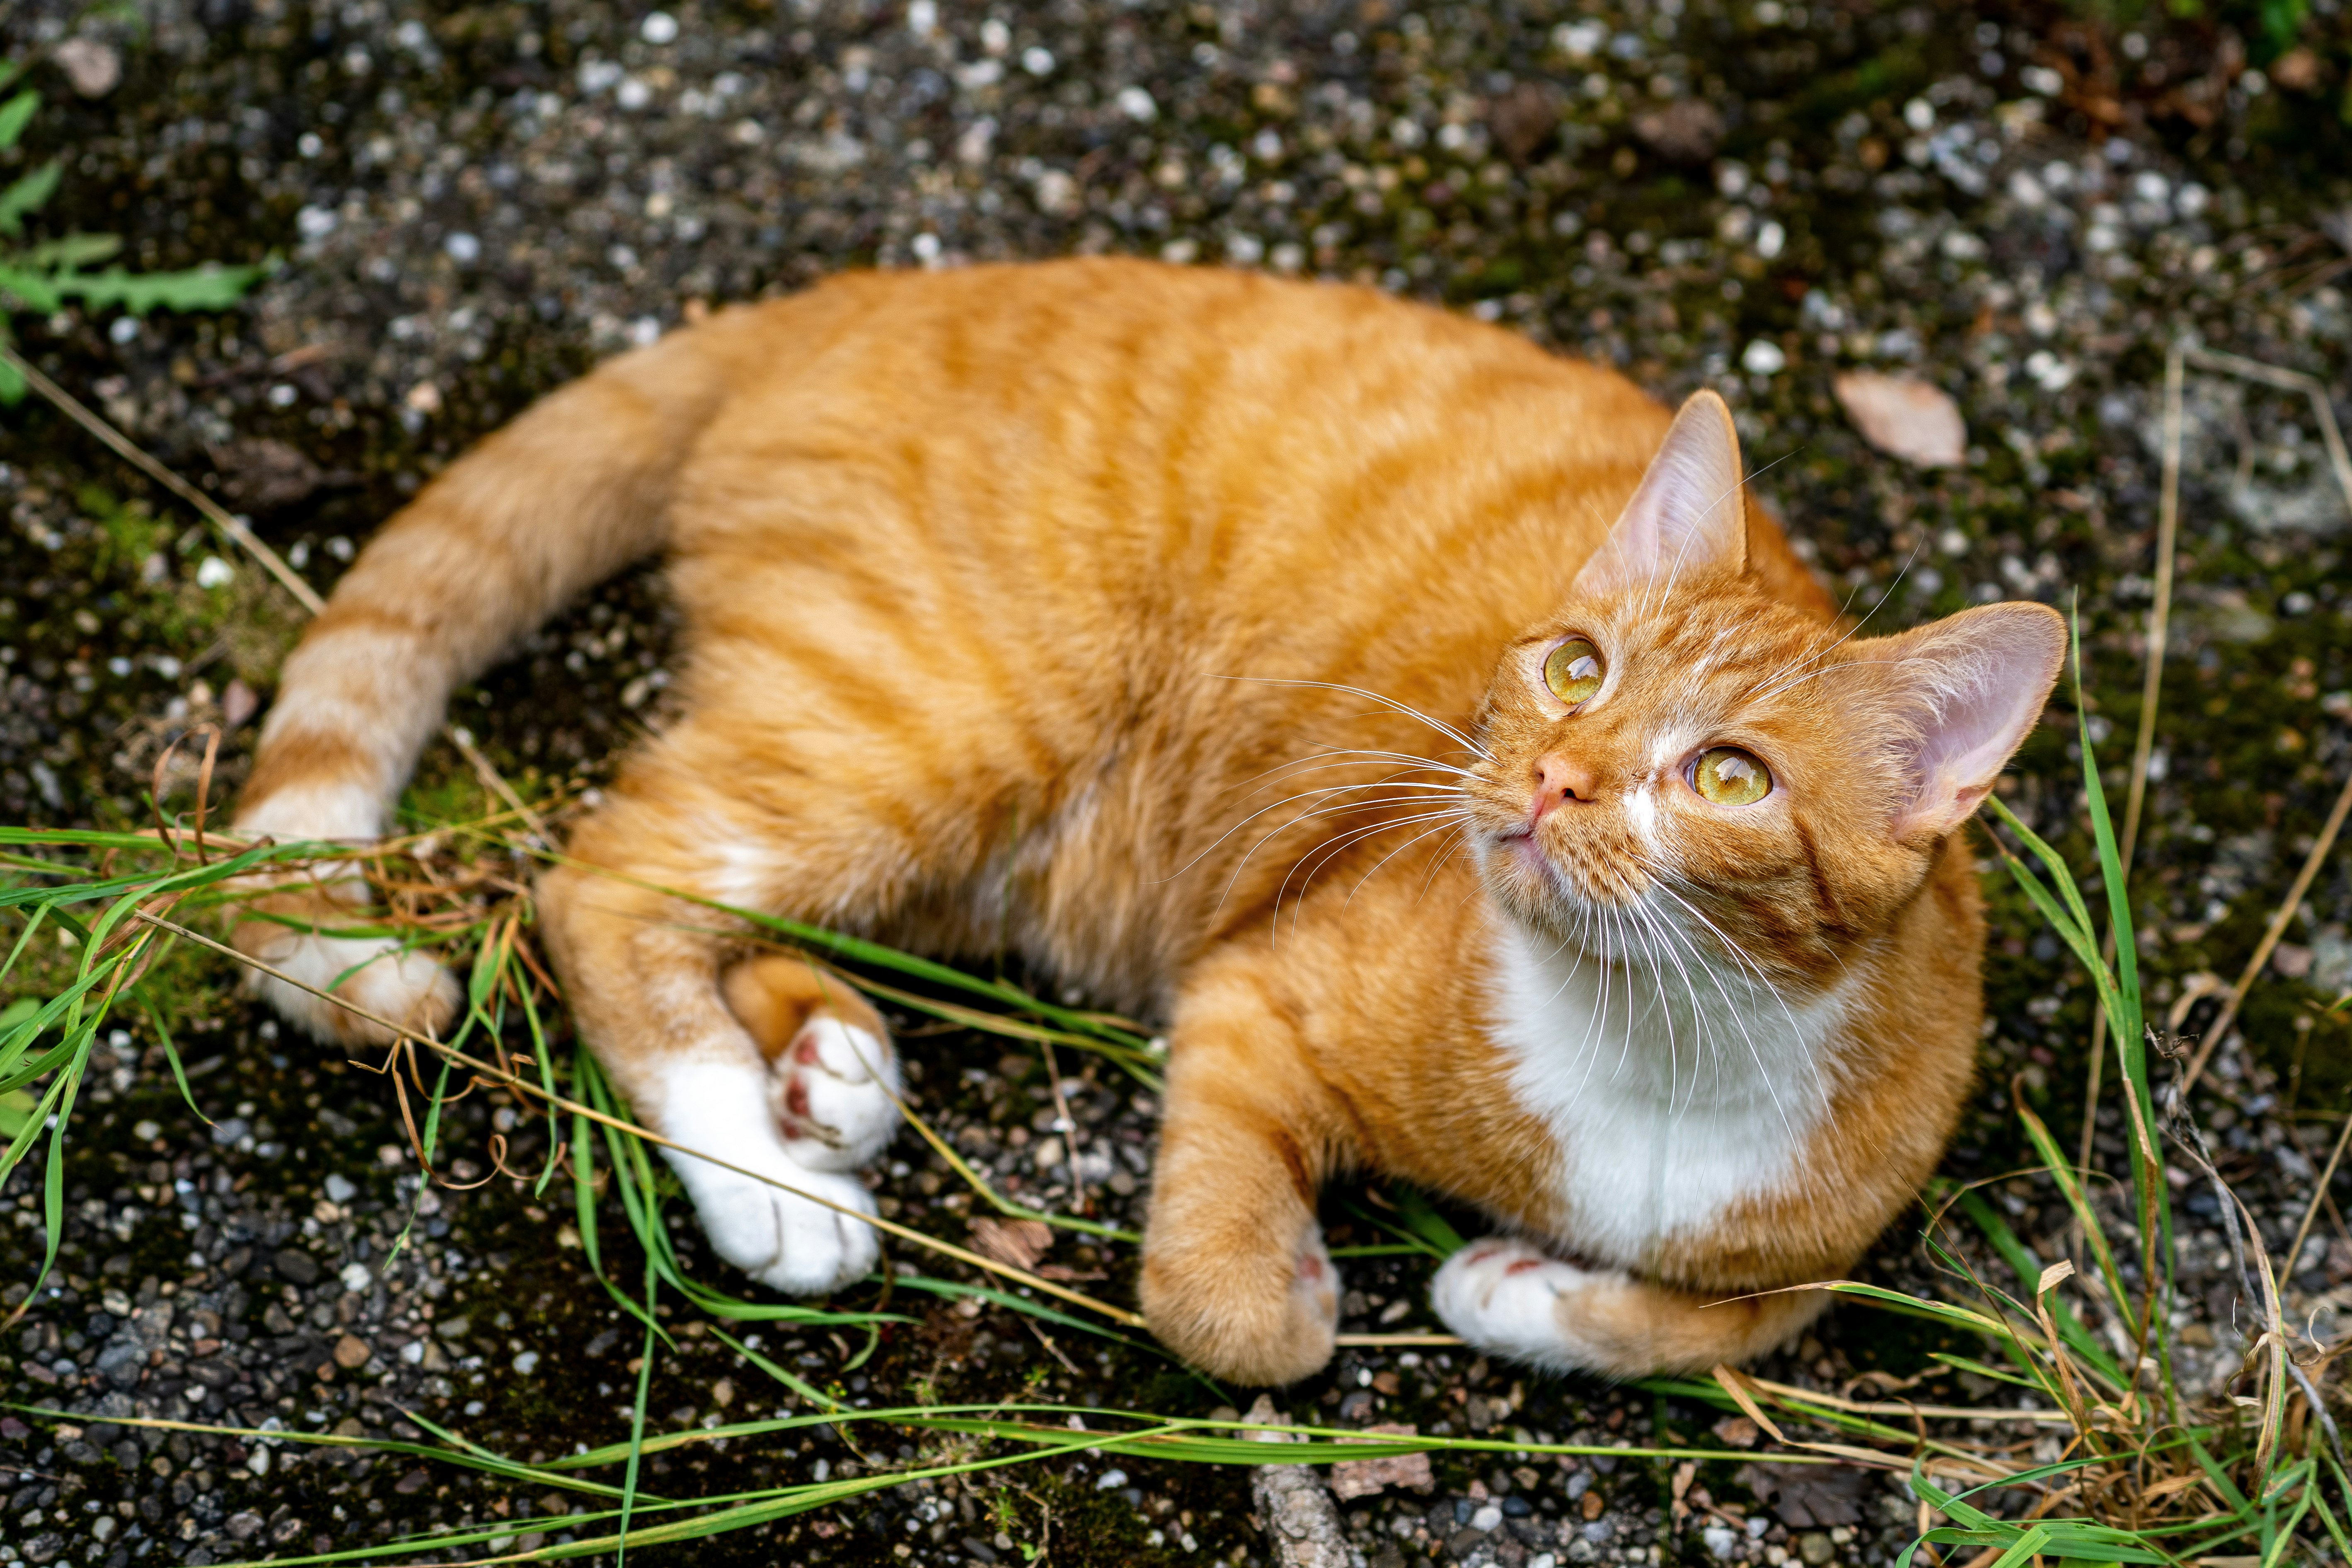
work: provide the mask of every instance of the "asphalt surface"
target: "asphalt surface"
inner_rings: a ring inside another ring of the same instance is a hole
[[[2162,356],[2180,339],[2322,378],[2344,423],[2352,195],[2326,100],[2273,80],[2211,32],[2107,38],[2079,51],[2036,16],[1934,7],[874,6],[297,5],[209,0],[115,18],[28,4],[0,23],[48,101],[5,174],[67,154],[48,227],[121,231],[139,266],[276,259],[244,307],[215,317],[16,316],[25,352],[141,442],[245,513],[323,590],[378,521],[467,444],[580,368],[700,310],[841,270],[1113,251],[1363,281],[1500,321],[1675,397],[1709,384],[1731,398],[1761,482],[1822,574],[1885,627],[2003,596],[2082,602],[2101,755],[2118,795],[2137,706],[2160,460]],[[451,1110],[442,1178],[425,1196],[386,1079],[287,1037],[214,973],[190,968],[171,1021],[208,1128],[183,1105],[151,1024],[119,1018],[72,1125],[61,1263],[0,1351],[0,1397],[88,1418],[0,1417],[0,1563],[216,1563],[367,1547],[419,1529],[493,1528],[492,1551],[563,1541],[578,1500],[394,1455],[124,1425],[127,1418],[419,1439],[418,1416],[524,1460],[625,1437],[644,1338],[593,1277],[541,1126],[485,1092]],[[2346,510],[2304,395],[2200,370],[2186,384],[2181,577],[2137,892],[2158,1006],[2238,973],[2352,763]],[[247,562],[43,406],[0,416],[0,821],[134,824],[162,746],[204,718],[229,726],[220,783],[233,787],[295,616]],[[1341,1517],[1369,1563],[1889,1562],[1916,1527],[1916,1505],[1878,1478],[1813,1482],[1715,1465],[1685,1484],[1648,1463],[1437,1460],[1430,1481],[1347,1501]],[[923,1483],[656,1556],[805,1563],[1270,1561],[1242,1474],[1090,1458],[967,1483]],[[2352,888],[2340,856],[2314,882],[2199,1104],[2224,1166],[2278,1247],[2299,1222],[2347,1088]],[[1200,1415],[1248,1399],[1192,1382],[1150,1351],[929,1296],[900,1281],[882,1341],[756,1324],[742,1343],[858,1403],[1034,1397]],[[1066,1204],[1070,1152],[1096,1215],[1138,1217],[1155,1107],[1104,1064],[1062,1058],[1067,1131],[1045,1062],[994,1040],[907,1029],[919,1107],[1008,1190]],[[457,705],[504,771],[533,786],[591,782],[663,708],[673,626],[657,584],[642,574],[600,591]],[[1428,1352],[1350,1352],[1283,1402],[1298,1417],[1571,1441],[1716,1440],[1707,1407]],[[1996,900],[1982,1096],[1945,1170],[1970,1181],[2028,1164],[2009,1097],[2021,1091],[2072,1141],[2079,1118],[2089,990],[2013,891]],[[647,1464],[647,1490],[688,1497],[913,1463],[908,1436],[818,1429]],[[650,1431],[803,1407],[674,1300],[679,1350],[656,1355]],[[1920,378],[1950,394],[1967,426],[1959,463],[1927,468],[1874,449],[1838,404],[1834,377],[1859,369]],[[2219,1393],[2245,1349],[2210,1194],[2180,1190],[2187,1377]],[[1809,1387],[1881,1388],[1942,1346],[1894,1320],[1844,1310],[1767,1372]],[[2084,863],[2079,763],[2054,715],[2021,758],[2009,802]],[[973,1209],[943,1163],[903,1138],[877,1179],[886,1214],[959,1241]],[[1349,1330],[1433,1330],[1416,1258],[1349,1261]],[[2330,1331],[2352,1289],[2352,1239],[2326,1214],[2293,1272],[2290,1313]],[[21,1171],[1,1192],[0,1274],[16,1308],[40,1265],[37,1187]],[[1062,1240],[1047,1260],[1126,1300],[1133,1256]],[[2064,1234],[2048,1184],[2009,1180],[1995,1194],[2029,1239]],[[1867,1277],[1917,1291],[1934,1283],[1912,1224],[1881,1244]],[[632,1289],[643,1266],[608,1197],[600,1222],[607,1272]],[[672,1235],[699,1277],[737,1289],[678,1212]],[[1381,1241],[1339,1196],[1339,1240]],[[1921,1388],[1946,1401],[1994,1394],[1951,1377]],[[2096,1148],[2123,1169],[2113,1097]]]

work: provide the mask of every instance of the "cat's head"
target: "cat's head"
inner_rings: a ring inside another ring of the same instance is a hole
[[[1898,635],[1863,638],[1771,599],[1748,568],[1740,458],[1727,407],[1713,393],[1689,399],[1603,548],[1580,569],[1568,603],[1507,648],[1480,711],[1471,836],[1487,889],[1508,915],[1545,936],[1652,964],[1664,946],[1736,947],[1782,983],[1832,980],[1853,943],[1883,931],[1920,887],[1943,840],[1969,818],[2042,710],[2065,652],[2063,620],[2047,606],[2012,602],[1973,609]]]

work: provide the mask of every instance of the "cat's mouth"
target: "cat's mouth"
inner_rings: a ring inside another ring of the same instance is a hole
[[[1492,831],[1486,863],[1490,879],[1507,900],[1545,925],[1575,912],[1622,905],[1634,892],[1622,876],[1613,878],[1573,853],[1563,857],[1544,847],[1534,824],[1521,823]]]
[[[1533,825],[1520,825],[1496,834],[1492,863],[1519,885],[1517,890],[1541,900],[1580,906],[1584,900],[1564,870],[1538,840]]]

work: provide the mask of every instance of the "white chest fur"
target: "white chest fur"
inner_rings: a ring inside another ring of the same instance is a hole
[[[1496,1039],[1516,1060],[1512,1082],[1523,1103],[1550,1126],[1561,1151],[1567,1224],[1558,1239],[1591,1263],[1633,1268],[1661,1241],[1705,1229],[1742,1197],[1802,1184],[1805,1152],[1829,1108],[1843,1006],[1839,991],[1805,1004],[1784,1003],[1728,965],[1711,965],[1689,947],[1669,959],[1661,946],[1634,943],[1633,962],[1603,964],[1574,948],[1558,948],[1507,923],[1494,959]]]

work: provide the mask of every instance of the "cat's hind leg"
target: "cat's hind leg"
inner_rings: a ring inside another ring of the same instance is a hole
[[[1442,1321],[1476,1349],[1557,1370],[1577,1370],[1623,1379],[1664,1373],[1703,1372],[1721,1363],[1744,1362],[1792,1338],[1819,1314],[1829,1299],[1822,1292],[1696,1294],[1666,1289],[1617,1270],[1589,1269],[1556,1259],[1524,1239],[1489,1237],[1462,1247],[1441,1268],[1432,1285],[1432,1302]]]

